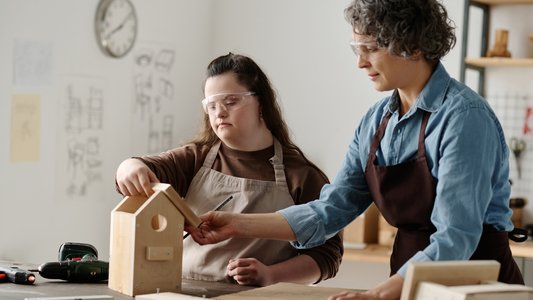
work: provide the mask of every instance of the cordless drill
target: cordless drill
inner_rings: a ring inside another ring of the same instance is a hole
[[[60,279],[72,282],[84,282],[82,283],[96,282],[108,280],[108,262],[98,260],[97,251],[92,245],[88,244],[67,242],[60,246],[58,258],[59,262],[47,262],[39,266],[37,270],[42,277],[50,279]]]

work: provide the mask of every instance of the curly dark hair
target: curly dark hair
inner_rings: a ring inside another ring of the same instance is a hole
[[[418,49],[428,61],[436,62],[446,55],[456,43],[455,24],[449,18],[445,7],[438,0],[354,0],[344,11],[346,20],[352,25],[354,33],[370,36],[376,39],[378,46],[387,48],[391,54],[407,57],[413,56]]]

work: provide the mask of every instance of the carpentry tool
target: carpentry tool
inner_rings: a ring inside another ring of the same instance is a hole
[[[35,275],[28,270],[21,269],[15,266],[6,267],[2,266],[0,266],[0,273],[4,273],[6,278],[7,278],[7,281],[17,284],[33,284],[35,281]]]
[[[72,282],[97,282],[107,280],[109,275],[108,270],[110,263],[98,260],[96,248],[89,244],[68,242],[60,245],[58,256],[59,262],[49,262],[41,264],[37,270],[30,270],[39,273],[42,277],[50,279],[60,279]]]
[[[85,257],[80,260],[70,260],[58,262],[48,262],[39,266],[38,270],[37,270],[42,277],[50,279],[59,279],[71,282],[81,282],[85,283],[92,282],[96,282],[108,280],[108,262],[100,261]]]
[[[510,139],[509,146],[510,148],[513,153],[515,158],[518,177],[520,180],[521,176],[521,168],[520,159],[521,155],[525,149],[526,148],[526,144],[524,140],[520,138],[513,137]]]
[[[60,247],[58,253],[58,261],[75,260],[81,260],[84,256],[89,255],[93,256],[96,258],[98,257],[98,253],[96,248],[92,245],[84,243],[68,242],[64,242]]]

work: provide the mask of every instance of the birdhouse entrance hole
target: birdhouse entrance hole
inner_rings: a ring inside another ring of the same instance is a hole
[[[152,217],[151,222],[152,229],[156,231],[157,232],[161,232],[165,230],[167,226],[167,220],[164,216],[160,214],[157,214]]]

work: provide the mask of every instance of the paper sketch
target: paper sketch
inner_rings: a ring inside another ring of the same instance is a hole
[[[15,41],[13,65],[14,75],[14,85],[23,86],[37,86],[50,84],[52,80],[52,48],[51,43],[47,42]]]
[[[11,162],[23,162],[36,161],[39,159],[40,141],[40,97],[37,95],[14,95],[12,98],[11,131]]]
[[[173,135],[174,127],[174,117],[177,107],[175,97],[175,86],[172,79],[177,77],[176,70],[174,62],[175,58],[175,51],[168,48],[153,46],[145,46],[135,54],[133,79],[134,87],[134,94],[132,118],[132,131],[136,137],[132,146],[133,151],[140,154],[160,152],[174,147]]]
[[[67,78],[64,84],[62,102],[60,115],[63,116],[58,135],[58,165],[57,169],[58,186],[60,194],[71,197],[88,197],[103,191],[103,154],[102,147],[104,124],[104,91],[102,82],[96,79],[86,78]]]

